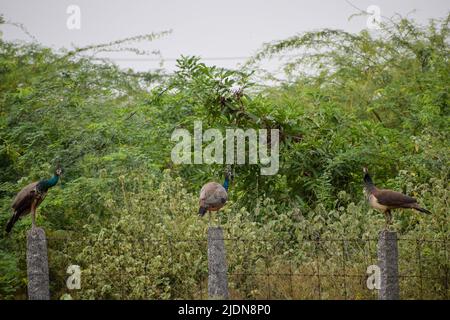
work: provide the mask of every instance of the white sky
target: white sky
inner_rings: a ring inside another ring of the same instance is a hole
[[[72,43],[78,46],[99,43],[103,43],[135,35],[172,29],[173,33],[165,38],[145,45],[145,49],[152,50],[159,49],[164,57],[169,59],[164,66],[171,71],[175,62],[169,60],[183,55],[198,55],[204,58],[229,58],[205,60],[207,63],[227,67],[234,67],[245,60],[232,58],[250,56],[265,42],[282,39],[303,31],[316,30],[322,28],[336,28],[351,31],[358,31],[366,27],[366,17],[356,17],[349,21],[348,17],[357,12],[346,0],[297,1],[281,0],[220,0],[164,0],[157,1],[149,0],[69,0],[0,0],[0,12],[8,20],[24,24],[40,43],[57,49],[63,47],[70,48]],[[383,16],[391,16],[395,13],[407,15],[424,24],[431,18],[445,17],[450,8],[450,1],[446,0],[348,0],[354,5],[365,10],[371,5],[379,6]],[[148,70],[158,67],[158,62],[146,60],[131,54],[114,54],[120,66],[134,68],[138,70]],[[68,5],[78,5],[81,11],[81,30],[69,30],[65,24],[69,16],[66,12]],[[30,41],[28,37],[20,30],[11,26],[2,26],[3,37],[8,40],[19,39]]]

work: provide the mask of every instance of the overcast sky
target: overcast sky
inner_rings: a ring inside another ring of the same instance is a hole
[[[162,0],[158,1],[144,0],[33,0],[0,0],[0,12],[9,21],[22,23],[40,43],[55,48],[78,46],[106,42],[140,34],[172,29],[172,34],[144,47],[150,50],[159,49],[164,57],[169,59],[164,66],[170,70],[174,68],[172,59],[183,55],[198,55],[208,59],[207,63],[227,67],[234,67],[245,57],[252,55],[263,43],[291,36],[299,32],[327,28],[337,28],[355,32],[367,27],[365,17],[348,18],[358,11],[345,0],[298,1],[278,0],[265,1],[261,0]],[[450,0],[348,0],[354,5],[365,10],[371,5],[379,6],[382,15],[391,16],[396,13],[409,16],[422,23],[426,23],[430,18],[439,18],[445,16],[450,8]],[[158,68],[158,61],[137,60],[135,55],[123,54],[114,55],[121,66],[144,70]],[[80,29],[69,29],[66,24],[70,15],[66,12],[69,5],[77,5],[80,9]],[[20,39],[29,41],[30,38],[19,29],[11,26],[1,26],[4,39]]]

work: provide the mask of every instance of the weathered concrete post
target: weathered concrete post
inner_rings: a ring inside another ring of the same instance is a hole
[[[379,295],[380,300],[400,300],[399,289],[398,266],[398,253],[397,234],[393,231],[383,230],[379,232],[378,251],[378,264],[380,268],[381,276]]]
[[[208,278],[208,295],[209,299],[229,299],[228,287],[226,254],[224,242],[223,231],[221,227],[208,227],[208,269],[209,273]]]
[[[36,228],[27,232],[27,264],[28,286],[28,300],[50,300],[49,283],[49,277],[48,260],[46,234],[42,228]]]

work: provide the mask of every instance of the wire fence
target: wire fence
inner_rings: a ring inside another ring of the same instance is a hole
[[[77,298],[116,299],[208,299],[208,244],[206,238],[126,239],[85,239],[48,237],[51,283],[64,290]],[[378,290],[369,284],[377,282],[368,268],[378,264],[377,248],[378,238],[362,239],[341,238],[288,240],[228,238],[224,237],[226,252],[229,299],[378,299]],[[449,278],[448,239],[425,239],[398,238],[400,299],[449,299]],[[52,266],[79,264],[81,268],[81,290],[67,291],[62,283],[69,275],[63,270],[52,270]]]

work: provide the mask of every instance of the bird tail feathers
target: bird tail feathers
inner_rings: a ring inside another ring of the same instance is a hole
[[[15,213],[13,215],[8,222],[6,226],[6,232],[9,233],[12,229],[12,228],[16,222],[17,222],[18,218],[19,215]]]
[[[418,205],[416,205],[412,208],[423,213],[430,214],[432,214],[429,210],[422,208]]]

